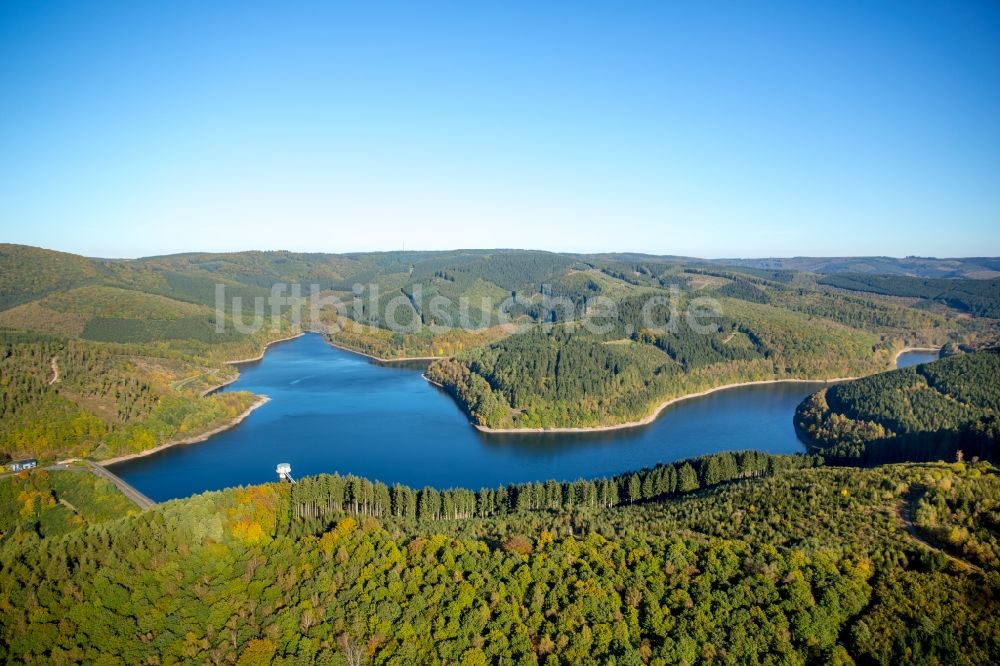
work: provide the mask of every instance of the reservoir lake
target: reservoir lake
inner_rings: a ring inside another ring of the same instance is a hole
[[[250,414],[242,423],[203,442],[170,447],[155,454],[118,463],[108,468],[153,500],[160,501],[233,486],[274,481],[276,463],[290,462],[293,477],[335,472],[413,486],[482,488],[535,480],[569,480],[607,476],[652,465],[727,450],[754,449],[782,455],[804,451],[791,423],[794,409],[803,398],[824,385],[818,382],[769,384],[734,388],[676,403],[663,410],[654,422],[640,427],[589,433],[534,433],[484,434],[474,428],[450,395],[423,379],[421,364],[377,364],[359,355],[333,348],[317,333],[272,345],[260,361],[240,365],[240,378],[222,390],[269,395],[270,401]],[[901,354],[897,364],[902,367],[937,359],[937,353],[920,351]]]

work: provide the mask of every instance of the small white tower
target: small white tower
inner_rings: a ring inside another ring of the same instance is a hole
[[[279,478],[279,481],[287,481],[294,484],[294,480],[291,475],[291,468],[289,463],[281,463],[276,466],[276,472]]]

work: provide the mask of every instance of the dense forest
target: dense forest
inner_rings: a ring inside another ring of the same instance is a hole
[[[812,379],[865,375],[891,368],[894,353],[904,345],[967,345],[996,335],[993,320],[930,310],[868,291],[847,292],[823,283],[832,278],[782,265],[755,265],[639,255],[573,255],[517,250],[327,254],[282,252],[194,253],[126,260],[92,259],[15,245],[1,245],[0,262],[0,335],[21,342],[5,345],[0,452],[8,456],[111,455],[133,452],[212,428],[242,412],[254,398],[201,395],[235,376],[225,362],[259,355],[267,343],[306,328],[326,332],[332,343],[382,359],[428,357],[440,359],[427,374],[454,395],[476,424],[497,428],[591,427],[621,424],[647,418],[667,400],[733,383],[793,378]],[[294,283],[307,294],[315,287],[323,303],[305,324],[298,319],[306,302],[290,293]],[[992,281],[946,280],[958,292],[989,297]],[[245,310],[263,306],[262,330],[246,333],[256,316]],[[992,312],[969,301],[973,315]],[[946,266],[926,259],[921,266]]]
[[[819,280],[820,284],[830,285],[844,289],[896,296],[917,298],[946,305],[975,315],[996,318],[1000,317],[1000,278],[988,279],[947,279],[919,278],[903,276],[860,275],[844,274],[827,276]]]
[[[810,276],[792,271],[726,267],[691,267],[645,262],[616,262],[596,271],[575,269],[574,278],[552,288],[597,327],[582,326],[560,310],[544,308],[550,293],[526,301],[519,311],[541,325],[528,333],[455,353],[455,358],[434,363],[427,375],[454,394],[476,424],[492,428],[552,428],[614,425],[644,419],[666,400],[731,383],[791,378],[812,379],[863,375],[888,369],[898,341],[933,345],[975,334],[948,317],[892,302],[823,291]],[[707,318],[711,330],[695,329],[682,314],[703,295],[714,296],[717,313]],[[612,298],[615,306],[609,315],[588,307],[599,296]],[[687,288],[675,302],[663,296],[680,284]],[[651,296],[661,296],[663,301],[648,307]]]
[[[173,438],[191,435],[228,421],[247,408],[255,399],[248,393],[229,393],[201,396],[202,386],[231,377],[234,371],[178,354],[151,355],[149,351],[128,347],[107,346],[69,338],[0,330],[0,459],[29,455],[50,460],[64,455],[105,457],[138,452]]]
[[[936,362],[866,377],[825,389],[807,398],[796,410],[796,425],[806,440],[828,457],[874,463],[914,460],[952,459],[959,453],[1000,461],[1000,351],[991,350],[951,356]]]
[[[407,518],[413,520],[449,520],[503,516],[527,510],[603,509],[680,495],[734,480],[769,476],[791,468],[808,467],[822,464],[822,459],[814,456],[779,457],[755,451],[725,452],[622,474],[611,478],[558,483],[554,481],[518,484],[476,491],[464,489],[440,490],[430,487],[417,490],[396,484],[391,486],[356,476],[322,475],[305,478],[291,489],[291,506],[294,528],[299,531],[322,529],[328,525],[330,517],[346,511],[366,516]]]
[[[613,425],[647,418],[663,401],[732,383],[792,378],[815,379],[860,375],[879,371],[891,364],[893,343],[870,334],[834,324],[820,324],[800,314],[735,300],[720,301],[724,313],[707,319],[708,330],[693,327],[684,317],[670,325],[669,309],[652,313],[653,328],[641,328],[638,300],[625,299],[614,318],[602,323],[606,330],[599,335],[567,324],[542,327],[458,354],[456,358],[432,363],[426,376],[447,388],[463,405],[475,423],[493,428],[531,427],[540,428]]]
[[[511,487],[502,511],[485,510],[490,494],[431,493],[321,476],[296,485],[274,484],[210,493],[161,505],[133,516],[90,520],[68,531],[29,531],[0,545],[0,656],[27,662],[412,664],[429,662],[474,664],[941,663],[994,663],[1000,656],[1000,632],[995,621],[1000,581],[995,562],[1000,476],[989,464],[900,465],[869,469],[815,467],[815,459],[729,454],[727,459],[691,461],[613,480]],[[659,494],[656,485],[684,468],[693,470],[698,489]],[[706,484],[709,467],[743,466],[744,472]],[[597,489],[615,486],[619,499],[605,506]],[[25,500],[0,494],[6,509]],[[633,502],[628,486],[640,486]]]
[[[11,542],[21,543],[31,540],[58,536],[88,525],[99,523],[138,513],[138,509],[108,481],[92,474],[82,468],[69,466],[64,470],[53,472],[41,469],[0,478],[0,544]]]

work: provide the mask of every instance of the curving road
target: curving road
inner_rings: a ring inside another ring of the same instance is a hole
[[[57,361],[57,356],[53,355],[50,361],[50,365],[52,373],[52,377],[48,382],[49,387],[58,381],[60,377]]]
[[[925,549],[940,553],[958,567],[967,571],[982,573],[982,569],[976,565],[948,552],[922,535],[916,525],[916,505],[923,496],[926,489],[918,484],[912,487],[896,506],[897,519],[902,523],[911,538]]]
[[[89,472],[114,484],[123,495],[143,510],[153,507],[156,503],[120,478],[109,471],[102,466],[88,460],[73,459],[34,469],[43,469],[51,471]],[[0,478],[12,476],[18,472],[5,472],[0,474]],[[73,466],[74,462],[82,463],[85,467]]]
[[[141,509],[146,509],[155,505],[155,502],[141,493],[116,475],[115,475],[102,466],[89,461],[83,461],[88,467],[89,471],[94,474],[107,480],[114,484],[123,494]]]

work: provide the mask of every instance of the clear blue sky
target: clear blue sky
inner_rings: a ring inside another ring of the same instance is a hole
[[[1000,2],[665,3],[428,2],[7,2],[0,3],[0,239],[99,256],[133,256],[189,250],[285,249],[321,251],[519,247],[572,251],[635,251],[706,256],[913,254],[944,256],[1000,254]]]

